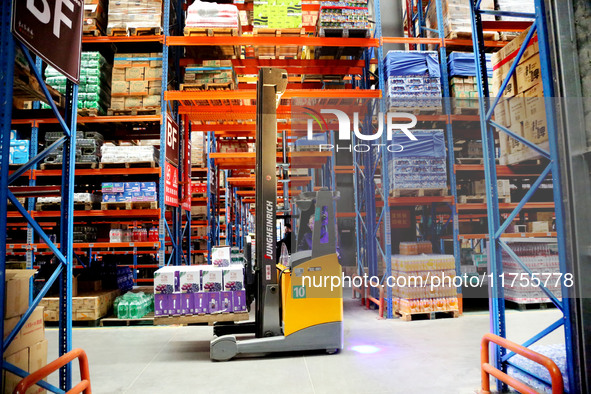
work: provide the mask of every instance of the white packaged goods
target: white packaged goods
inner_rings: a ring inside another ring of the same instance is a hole
[[[220,267],[226,267],[230,266],[231,260],[231,248],[228,246],[216,246],[212,248],[212,265]]]
[[[156,148],[152,146],[117,146],[108,144],[101,147],[102,159],[100,160],[104,163],[123,163],[149,161],[158,161],[158,152]]]
[[[442,0],[442,8],[445,38],[457,38],[458,33],[471,33],[471,26],[470,5],[468,1],[464,0]],[[428,12],[427,19],[427,28],[438,30],[437,11],[433,3]],[[482,0],[481,5],[481,9],[487,9],[494,10],[494,0]],[[482,15],[482,20],[487,21],[495,21],[495,15]],[[426,35],[430,38],[434,38],[439,37],[437,33],[428,30]]]
[[[497,0],[498,9],[502,11],[518,12],[525,13],[535,13],[535,6],[533,0]],[[506,21],[523,21],[523,18],[507,16],[501,16],[501,20]]]
[[[204,27],[211,28],[215,27],[224,28],[239,28],[239,14],[238,9],[235,5],[210,3],[196,1],[191,5],[189,6],[186,19],[186,27]]]
[[[160,28],[162,17],[162,0],[109,0],[108,21],[107,30],[115,28]]]
[[[74,193],[73,197],[74,203],[91,203],[98,202],[99,200],[98,196],[90,193]],[[61,203],[61,197],[39,197],[37,200],[38,203]]]

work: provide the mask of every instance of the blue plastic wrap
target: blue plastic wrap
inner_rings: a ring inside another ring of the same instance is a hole
[[[414,131],[410,130],[413,135],[417,138],[417,141],[410,140],[405,134],[401,133],[393,135],[391,144],[398,144],[403,146],[403,150],[400,152],[391,153],[391,155],[397,158],[412,157],[446,158],[445,140],[443,131],[434,131],[430,132],[420,131]]]
[[[296,140],[295,142],[295,146],[297,147],[315,145],[327,144],[328,142],[327,135],[324,133],[314,133],[312,139],[308,139],[307,137],[303,137]]]
[[[476,65],[475,58],[473,53],[454,52],[450,54],[448,63],[450,72],[450,77],[459,76],[464,76],[468,77],[472,76],[476,76]],[[492,77],[493,70],[491,60],[492,54],[486,54],[486,60],[487,74],[489,78]]]
[[[402,51],[389,51],[386,56],[384,61],[386,77],[393,76],[420,75],[427,75],[431,77],[440,77],[440,69],[437,52],[431,51],[414,51],[410,52]]]

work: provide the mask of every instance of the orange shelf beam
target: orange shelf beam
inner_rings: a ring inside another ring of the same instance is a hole
[[[545,232],[541,233],[540,232],[536,233],[505,233],[500,236],[503,238],[539,238],[556,237],[558,233],[554,232]],[[473,239],[487,239],[489,234],[460,234],[460,239],[468,240]]]
[[[468,203],[464,204],[457,204],[458,211],[484,211],[488,208],[486,203]],[[523,209],[554,209],[554,202],[529,202],[531,203],[526,203]],[[507,211],[508,210],[512,210],[517,207],[518,203],[499,203],[499,209]]]
[[[74,243],[73,246],[74,249],[101,248],[131,248],[135,247],[142,248],[159,248],[160,244],[159,242],[125,242],[121,243],[99,242],[95,242],[91,243]],[[49,246],[44,243],[36,243],[32,244],[7,244],[7,249],[21,249],[30,250],[34,248],[39,249],[49,249]],[[59,242],[55,245],[59,248]]]
[[[160,209],[134,209],[130,210],[82,210],[74,211],[74,217],[106,217],[129,218],[138,218],[159,217],[160,213]],[[60,211],[32,211],[31,216],[41,218],[58,217],[62,216]],[[15,211],[7,213],[9,218],[14,217],[22,217],[19,212]]]
[[[166,91],[164,96],[165,100],[172,101],[205,100],[235,100],[256,99],[256,90],[220,90],[218,91]],[[333,89],[320,90],[316,89],[295,89],[291,90],[286,90],[281,99],[298,98],[381,98],[381,90],[359,89],[349,89],[347,90]]]
[[[496,168],[498,177],[539,177],[539,172],[536,172],[535,169],[539,169],[541,166],[515,166],[497,165]],[[473,172],[484,173],[484,165],[478,164],[456,164],[455,166],[456,172]]]
[[[85,117],[77,117],[77,124],[115,123],[126,123],[133,122],[131,123],[150,122],[159,122],[163,118],[159,115],[139,115],[137,116],[107,116]],[[26,124],[57,124],[58,122],[57,118],[46,118],[42,119],[13,119],[11,123],[15,125]]]
[[[377,47],[381,44],[378,39],[370,38],[345,38],[323,37],[311,37],[307,36],[301,37],[289,37],[241,36],[236,37],[224,36],[210,36],[206,37],[196,36],[189,37],[183,36],[170,36],[166,38],[166,45],[171,46],[240,46],[244,45],[257,46],[275,46],[279,47],[288,46],[299,46],[352,47]]]
[[[106,168],[104,169],[76,169],[75,173],[77,177],[78,176],[96,176],[100,175],[104,176],[123,175],[148,175],[153,174],[160,175],[160,168],[120,168],[122,169],[114,168]],[[62,176],[61,170],[35,170],[35,176]]]
[[[124,43],[155,42],[164,43],[164,35],[138,35],[136,36],[83,36],[82,43]]]

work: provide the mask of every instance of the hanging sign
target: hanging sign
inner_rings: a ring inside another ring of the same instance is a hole
[[[166,161],[165,164],[165,204],[169,206],[178,207],[179,203],[178,198],[178,169],[174,166]]]

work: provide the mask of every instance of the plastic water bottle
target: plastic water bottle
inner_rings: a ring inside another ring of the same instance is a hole
[[[126,299],[122,299],[119,303],[117,309],[117,315],[119,319],[128,319],[129,317],[130,308],[129,307],[129,303]]]

